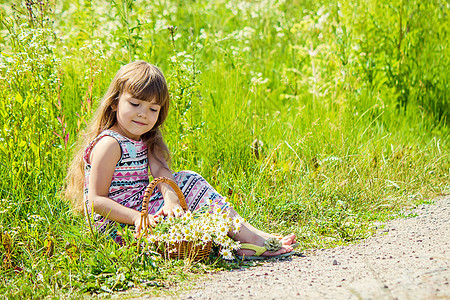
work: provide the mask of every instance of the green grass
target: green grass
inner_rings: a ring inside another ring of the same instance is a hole
[[[172,104],[164,136],[172,152],[174,170],[190,169],[200,173],[231,201],[237,211],[254,225],[264,230],[282,234],[295,232],[304,249],[350,244],[374,233],[374,223],[394,218],[402,209],[432,200],[436,195],[449,193],[449,92],[448,9],[445,1],[350,1],[338,4],[334,1],[187,1],[56,1],[44,0],[39,3],[11,1],[0,5],[0,234],[0,295],[10,298],[78,298],[84,295],[115,292],[133,287],[147,288],[154,294],[164,287],[182,283],[195,274],[236,266],[214,259],[202,264],[161,260],[136,254],[136,248],[119,248],[89,230],[81,216],[74,215],[60,193],[76,137],[90,117],[118,68],[131,60],[143,59],[159,66],[164,72],[170,86]]]

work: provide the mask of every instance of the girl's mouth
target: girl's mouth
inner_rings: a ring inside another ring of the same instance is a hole
[[[140,126],[144,126],[147,124],[143,123],[137,121],[133,121],[134,123]]]

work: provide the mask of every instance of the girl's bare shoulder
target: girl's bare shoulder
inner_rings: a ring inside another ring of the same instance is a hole
[[[122,152],[121,147],[118,141],[114,138],[110,136],[105,136],[100,139],[97,142],[93,147],[90,154],[90,162],[96,161],[107,162],[118,162],[121,157]]]

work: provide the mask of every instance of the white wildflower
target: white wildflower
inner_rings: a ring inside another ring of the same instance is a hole
[[[147,239],[150,243],[154,243],[158,240],[156,236],[154,235],[149,235],[147,238]]]
[[[178,217],[182,216],[183,212],[184,212],[182,207],[180,205],[176,205],[173,209],[173,212],[176,217]]]
[[[228,249],[224,248],[226,249],[222,249],[220,253],[222,255],[224,259],[228,260],[232,260],[234,258],[232,252]]]

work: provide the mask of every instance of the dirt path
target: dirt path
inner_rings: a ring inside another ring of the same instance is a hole
[[[398,219],[390,222],[376,235],[359,244],[331,249],[315,251],[303,257],[293,257],[290,261],[270,262],[258,267],[221,273],[202,278],[190,291],[181,292],[176,298],[189,299],[390,299],[450,299],[450,196],[436,199],[435,205],[421,205],[412,211],[415,217]]]

